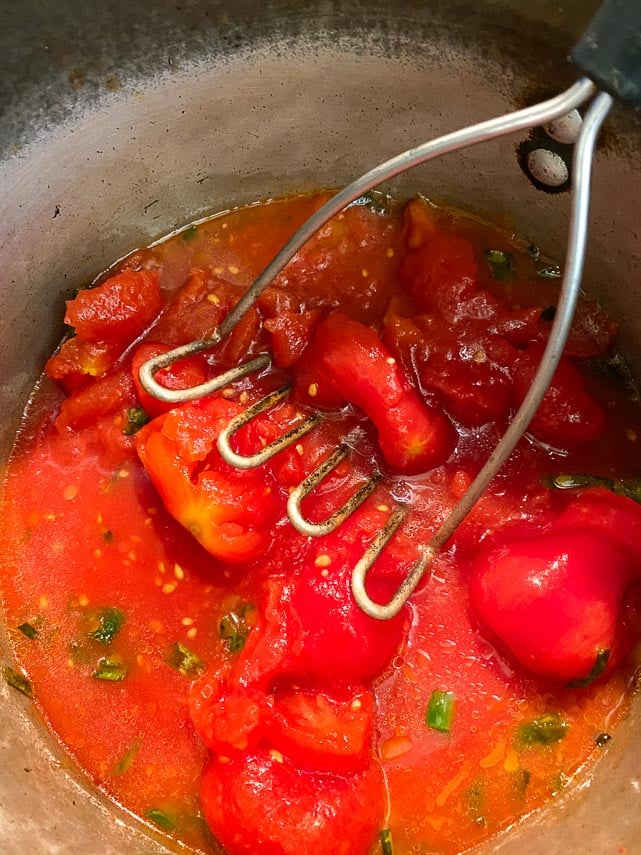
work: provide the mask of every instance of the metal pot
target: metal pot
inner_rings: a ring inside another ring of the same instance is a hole
[[[592,0],[530,0],[322,0],[237,0],[232,4],[210,0],[111,0],[110,4],[75,0],[23,0],[18,10],[6,2],[0,7],[0,210],[2,311],[0,321],[2,453],[7,453],[33,383],[61,333],[62,301],[116,258],[183,223],[228,206],[300,190],[339,185],[385,157],[435,135],[557,91],[577,76],[563,58],[597,4]],[[98,793],[73,768],[24,699],[4,687],[0,722],[0,851],[7,853],[158,853],[171,851],[164,841]],[[641,793],[639,728],[640,698],[602,756],[562,798],[476,851],[480,853],[563,853],[574,850],[588,855],[641,851]],[[640,122],[618,110],[597,161],[587,286],[622,324],[621,346],[633,364],[640,365],[640,251],[636,224],[641,218]],[[391,189],[400,193],[416,190],[494,217],[497,212],[549,254],[562,259],[569,198],[537,192],[518,166],[513,138],[437,161],[399,179]]]

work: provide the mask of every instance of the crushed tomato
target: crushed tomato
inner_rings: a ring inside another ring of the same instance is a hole
[[[278,249],[326,197],[317,194],[255,206],[220,216],[133,255],[67,304],[66,320],[75,332],[46,363],[47,378],[29,408],[7,472],[0,534],[4,612],[24,682],[50,726],[93,781],[134,813],[198,851],[230,853],[365,855],[380,852],[379,833],[393,840],[397,855],[420,850],[453,855],[490,836],[560,793],[608,737],[626,708],[633,663],[628,654],[641,635],[641,517],[637,444],[641,418],[611,351],[617,329],[598,305],[582,301],[564,358],[529,432],[404,610],[389,622],[374,621],[357,608],[350,590],[351,571],[400,501],[411,511],[368,575],[368,595],[386,603],[419,556],[420,550],[471,482],[525,395],[546,341],[557,295],[554,283],[537,276],[537,262],[519,241],[490,226],[417,200],[379,210],[368,197],[336,217],[292,260],[222,346],[158,372],[158,380],[172,390],[197,385],[251,355],[271,350],[275,365],[208,398],[171,408],[147,395],[137,375],[144,360],[212,332]],[[302,505],[314,522],[328,518],[378,469],[383,477],[365,503],[336,531],[319,539],[300,536],[285,520],[288,494],[346,437],[352,451]],[[293,396],[239,430],[232,442],[237,452],[252,455],[298,423],[311,408],[324,414],[319,426],[257,470],[233,470],[219,455],[216,438],[231,418],[287,381]]]

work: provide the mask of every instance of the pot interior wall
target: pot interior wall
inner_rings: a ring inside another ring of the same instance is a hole
[[[205,57],[202,42],[189,56],[189,43],[183,33],[179,61],[160,72],[156,64],[126,65],[116,85],[68,95],[74,110],[61,110],[59,93],[49,94],[51,125],[28,121],[9,103],[8,116],[20,148],[7,150],[0,166],[3,313],[0,323],[2,450],[7,452],[30,388],[60,334],[64,299],[120,256],[182,224],[226,207],[303,190],[340,185],[380,160],[430,137],[520,105],[537,91],[553,92],[573,78],[562,61],[572,36],[563,30],[575,17],[561,16],[555,4],[529,4],[527,25],[512,13],[516,3],[485,4],[494,10],[494,28],[469,4],[400,4],[385,13],[375,3],[371,20],[349,4],[330,5],[315,14],[279,9],[259,37],[250,25],[244,35],[221,43],[220,32],[237,33],[235,21],[218,17],[216,50]],[[0,848],[6,852],[54,852],[147,853],[167,851],[161,841],[145,834],[99,795],[85,793],[85,785],[24,705],[4,688],[5,702],[0,717],[3,774],[0,779]],[[586,782],[571,789],[559,802],[480,852],[562,853],[574,847],[587,855],[600,855],[626,844],[632,852],[641,847],[639,748],[632,739],[640,714],[638,702]],[[563,257],[569,198],[536,192],[517,164],[515,139],[502,140],[427,165],[397,180],[391,189],[402,194],[415,191],[502,219],[560,261]],[[588,285],[622,324],[624,348],[639,365],[632,343],[639,340],[639,252],[637,230],[641,184],[638,159],[625,153],[638,151],[638,126],[623,115],[611,123],[621,139],[600,152],[595,176]],[[505,49],[488,41],[492,32],[507,40]],[[533,55],[532,40],[535,34],[548,36]]]

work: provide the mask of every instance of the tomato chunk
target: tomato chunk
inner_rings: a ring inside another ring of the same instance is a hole
[[[314,310],[303,313],[283,312],[275,317],[265,321],[264,326],[271,334],[271,347],[275,363],[282,368],[288,368],[297,363],[309,342],[313,331],[320,321],[322,314],[321,310]]]
[[[383,820],[384,804],[384,785],[381,771],[377,765],[372,765],[364,772],[348,777],[325,773],[312,773],[300,770],[286,757],[264,749],[227,762],[211,759],[206,767],[201,782],[200,800],[206,820],[214,835],[230,855],[301,855],[308,852],[317,855],[362,855],[367,852]]]
[[[93,379],[98,379],[106,375],[115,365],[122,352],[122,347],[117,344],[106,342],[96,342],[83,339],[77,335],[63,343],[57,353],[50,357],[45,366],[45,373],[49,378],[58,382],[68,395],[84,386],[88,385]]]
[[[562,358],[548,390],[545,395],[541,404],[529,427],[530,432],[544,441],[562,446],[597,439],[605,430],[605,414],[602,408],[587,390],[583,375],[569,360]],[[514,391],[517,405],[523,401],[532,383],[543,353],[542,347],[535,345],[530,348],[517,360],[514,372]]]
[[[268,702],[268,695],[261,691],[238,687],[230,688],[225,679],[218,674],[207,673],[192,686],[189,701],[190,715],[199,735],[207,747],[219,756],[228,757],[257,746],[264,735],[268,721],[271,717],[271,708]]]
[[[109,341],[127,344],[131,342],[145,330],[160,311],[161,299],[157,272],[142,270],[124,270],[96,287],[80,291],[76,297],[67,303],[65,322],[74,328],[77,334],[82,338],[97,341]]]
[[[399,278],[402,285],[422,312],[437,310],[450,319],[456,316],[460,303],[473,295],[476,290],[477,267],[472,246],[467,240],[457,235],[436,233],[420,244],[419,248],[407,255],[399,270]]]
[[[56,420],[56,426],[58,430],[79,429],[87,426],[104,416],[132,406],[135,401],[135,390],[129,372],[124,369],[107,376],[76,392],[63,401],[59,415]]]
[[[349,774],[365,770],[371,761],[369,756],[373,725],[373,699],[371,693],[360,691],[345,698],[337,699],[323,691],[287,691],[277,695],[273,713],[268,730],[268,740],[300,768]]]
[[[262,471],[241,472],[230,467],[222,461],[215,445],[218,434],[242,409],[239,405],[217,398],[208,398],[172,411],[146,425],[137,435],[137,450],[146,470],[161,496],[167,510],[215,557],[231,563],[242,563],[257,557],[271,541],[270,526],[275,520],[279,508],[275,482],[270,475]]]
[[[335,387],[347,400],[359,407],[368,415],[377,428],[379,445],[387,463],[396,470],[408,474],[425,471],[445,461],[453,450],[454,438],[452,427],[440,409],[434,406],[428,407],[410,385],[402,369],[390,352],[382,343],[375,331],[336,311],[322,323],[317,332],[315,347],[320,363]]]

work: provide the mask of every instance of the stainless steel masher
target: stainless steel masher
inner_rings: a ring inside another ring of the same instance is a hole
[[[155,373],[186,357],[217,347],[303,245],[329,220],[368,191],[415,166],[442,155],[521,130],[542,126],[570,116],[576,132],[572,174],[572,201],[567,248],[559,301],[547,345],[529,392],[494,451],[453,510],[421,550],[421,556],[388,602],[380,605],[370,598],[365,587],[367,573],[409,511],[399,504],[352,571],[352,592],[357,603],[368,616],[383,620],[394,617],[413,593],[437,552],[444,547],[511,454],[535,414],[549,386],[563,352],[577,304],[586,253],[592,163],[598,134],[614,99],[636,108],[641,107],[641,0],[606,0],[571,53],[571,60],[585,75],[566,91],[544,102],[450,133],[402,153],[368,171],[336,194],[306,221],[259,276],[211,336],[179,347],[145,362],[140,371],[140,381],[147,392],[165,403],[177,404],[211,394],[252,373],[264,370],[271,362],[269,354],[260,355],[198,386],[170,391],[155,380]],[[303,500],[349,453],[348,443],[341,443],[290,495],[286,512],[292,525],[305,536],[320,537],[334,530],[369,497],[381,477],[377,472],[322,524],[306,520],[300,507]],[[289,396],[292,387],[287,386],[267,395],[229,423],[217,440],[218,449],[225,462],[243,470],[259,466],[318,425],[321,417],[313,413],[253,456],[236,454],[229,443],[236,431]],[[585,105],[583,121],[575,112]]]

